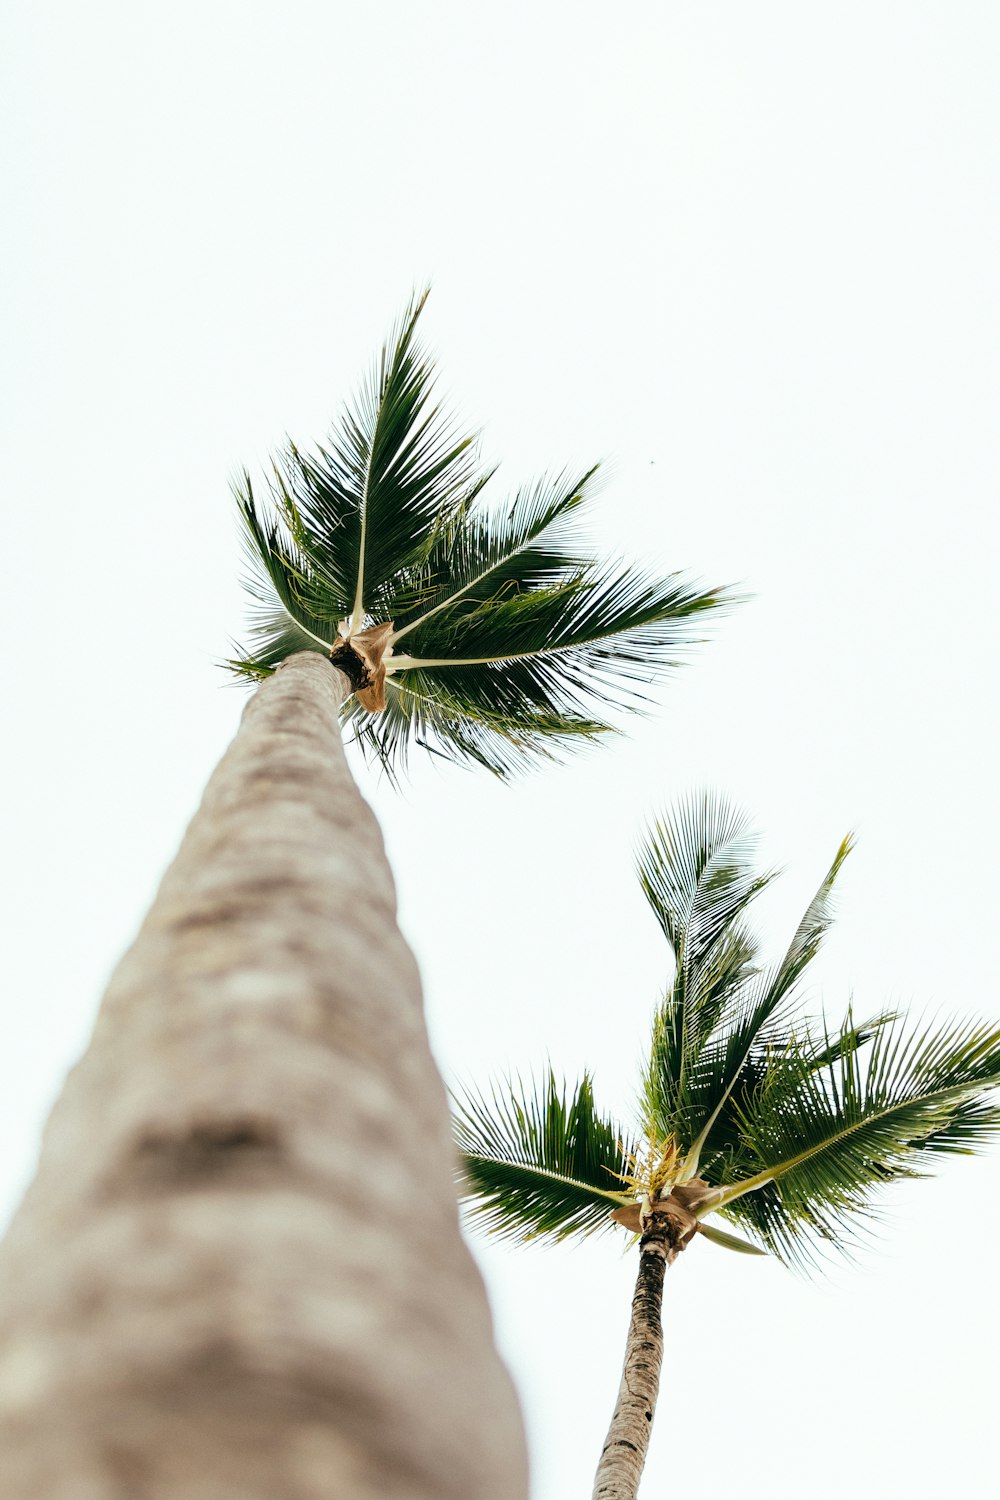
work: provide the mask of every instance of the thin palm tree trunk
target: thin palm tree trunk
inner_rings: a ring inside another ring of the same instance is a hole
[[[593,1500],[636,1500],[648,1448],[657,1399],[663,1347],[661,1308],[665,1273],[681,1247],[676,1226],[659,1217],[641,1240],[639,1269],[633,1298],[621,1380],[616,1405],[595,1475]]]
[[[416,965],[396,926],[394,892],[377,825],[350,778],[337,722],[347,680],[318,654],[294,657],[255,694],[134,945],[113,975],[88,1051],[71,1074],[46,1128],[39,1169],[0,1252],[0,1494],[7,1500],[509,1500],[526,1494],[524,1449],[513,1388],[493,1349],[483,1285],[459,1236],[446,1099],[428,1048]]]

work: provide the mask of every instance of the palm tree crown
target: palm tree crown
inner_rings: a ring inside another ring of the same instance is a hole
[[[592,494],[595,470],[562,474],[527,486],[500,507],[488,504],[483,492],[493,474],[480,468],[475,439],[462,435],[432,402],[433,372],[415,338],[426,293],[409,306],[356,400],[344,411],[327,444],[305,454],[290,442],[274,462],[266,507],[255,497],[248,473],[235,486],[252,567],[249,583],[256,605],[250,646],[229,664],[239,675],[261,679],[299,650],[330,654],[355,688],[344,709],[363,748],[391,772],[402,767],[411,743],[506,774],[530,759],[591,739],[610,727],[593,702],[636,697],[654,672],[674,664],[693,639],[694,619],[733,600],[723,589],[702,589],[676,573],[662,579],[590,556],[579,536],[580,511]]]
[[[641,1234],[660,1213],[673,1215],[687,1242],[696,1232],[728,1247],[809,1265],[824,1248],[850,1249],[887,1183],[923,1174],[939,1154],[972,1151],[1000,1126],[1000,1110],[989,1094],[1000,1082],[1000,1029],[969,1020],[914,1026],[888,1011],[860,1024],[849,1013],[839,1029],[803,1017],[801,981],[830,923],[833,888],[851,842],[845,839],[782,958],[767,966],[747,919],[748,907],[773,876],[754,867],[754,843],[744,816],[718,797],[696,796],[651,828],[639,855],[640,882],[674,954],[673,981],[654,1015],[650,1048],[640,1084],[638,1116],[632,1132],[597,1110],[588,1074],[574,1088],[559,1083],[552,1071],[536,1086],[512,1081],[458,1097],[455,1116],[464,1192],[474,1220],[488,1232],[517,1241],[591,1234],[620,1225]],[[705,1221],[715,1214],[750,1237],[734,1236]]]

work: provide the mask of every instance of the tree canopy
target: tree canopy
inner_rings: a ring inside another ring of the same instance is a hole
[[[830,1248],[849,1252],[876,1214],[886,1184],[924,1175],[943,1154],[972,1151],[1000,1128],[1000,1111],[992,1092],[1000,1083],[1000,1029],[969,1018],[916,1022],[888,1010],[860,1023],[849,1009],[838,1026],[809,1014],[803,981],[831,922],[834,887],[852,843],[845,838],[783,955],[767,963],[748,911],[775,872],[759,869],[747,817],[719,796],[699,793],[649,828],[638,859],[641,885],[673,953],[673,979],[655,1012],[631,1130],[597,1108],[590,1074],[574,1085],[562,1084],[551,1069],[535,1083],[511,1079],[457,1097],[455,1117],[464,1193],[475,1224],[513,1241],[554,1240],[624,1227],[637,1230],[659,1203],[671,1198],[693,1212],[699,1232],[732,1248],[773,1254],[788,1263],[808,1265]],[[749,1237],[741,1240],[705,1221],[716,1214]]]
[[[595,555],[585,542],[581,524],[594,496],[596,468],[559,472],[494,500],[495,472],[482,467],[476,437],[464,434],[434,400],[435,372],[416,335],[427,293],[412,300],[354,400],[343,409],[326,442],[307,453],[290,441],[274,459],[265,497],[260,499],[247,472],[234,485],[247,544],[253,612],[248,645],[228,664],[241,676],[259,680],[296,651],[334,652],[355,645],[370,669],[365,688],[348,698],[344,711],[363,750],[395,775],[414,745],[506,775],[533,760],[591,741],[608,731],[611,706],[642,701],[651,678],[677,664],[699,635],[703,616],[733,602],[735,595],[721,587],[703,587],[679,572],[663,576]]]

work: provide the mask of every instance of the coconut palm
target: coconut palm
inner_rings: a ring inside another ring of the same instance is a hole
[[[721,593],[592,559],[577,535],[593,473],[559,476],[492,504],[472,440],[460,435],[432,402],[432,372],[415,339],[422,298],[408,309],[363,389],[322,447],[307,453],[290,444],[276,461],[264,504],[245,475],[236,488],[253,567],[254,625],[234,670],[260,682],[136,941],[111,980],[90,1046],[51,1115],[38,1172],[0,1255],[0,1492],[8,1500],[151,1493],[228,1500],[335,1494],[415,1500],[513,1500],[526,1489],[523,1443],[513,1390],[493,1350],[483,1288],[458,1231],[446,1096],[429,1051],[415,964],[396,927],[394,891],[377,827],[347,768],[341,728],[395,776],[414,746],[505,775],[532,760],[600,737],[609,727],[609,706],[675,661]]]
[[[773,874],[757,869],[747,818],[719,797],[697,795],[651,828],[638,858],[641,884],[673,953],[673,980],[654,1014],[649,1054],[639,1083],[637,1117],[631,1131],[598,1109],[589,1073],[570,1088],[551,1071],[536,1085],[510,1080],[456,1097],[455,1118],[463,1190],[474,1225],[518,1244],[624,1231],[639,1241],[639,1265],[619,1396],[597,1468],[594,1497],[621,1500],[636,1496],[648,1445],[662,1362],[661,1301],[666,1267],[698,1237],[733,1250],[814,1267],[827,1251],[851,1251],[887,1183],[924,1174],[940,1154],[973,1151],[1000,1127],[1000,1109],[990,1096],[1000,1081],[1000,1029],[970,1021],[915,1025],[887,1012],[859,1025],[850,1013],[838,1028],[805,1015],[801,982],[829,926],[834,885],[851,843],[845,839],[782,958],[767,965],[747,911]]]
[[[473,437],[462,436],[431,402],[433,374],[416,343],[416,325],[427,293],[409,307],[357,402],[346,411],[327,444],[306,455],[291,442],[274,463],[267,508],[258,503],[248,473],[235,485],[253,572],[249,581],[258,606],[250,647],[230,663],[238,674],[263,679],[297,651],[331,657],[346,678],[343,714],[362,748],[395,776],[413,744],[505,775],[539,756],[549,756],[606,733],[609,702],[638,696],[653,671],[669,666],[691,641],[693,621],[727,601],[724,591],[696,587],[678,573],[664,579],[591,556],[580,538],[581,513],[592,494],[596,468],[533,482],[497,506],[486,498],[493,472],[482,468]]]

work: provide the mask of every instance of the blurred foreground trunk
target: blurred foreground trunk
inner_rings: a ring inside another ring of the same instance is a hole
[[[252,699],[138,936],[110,982],[89,1050],[71,1074],[45,1131],[40,1167],[0,1252],[0,1494],[4,1500],[515,1500],[527,1494],[523,1440],[512,1386],[494,1351],[483,1285],[458,1232],[446,1098],[428,1048],[416,965],[396,926],[393,885],[377,826],[347,769],[337,719],[347,680],[318,654],[293,657]]]

